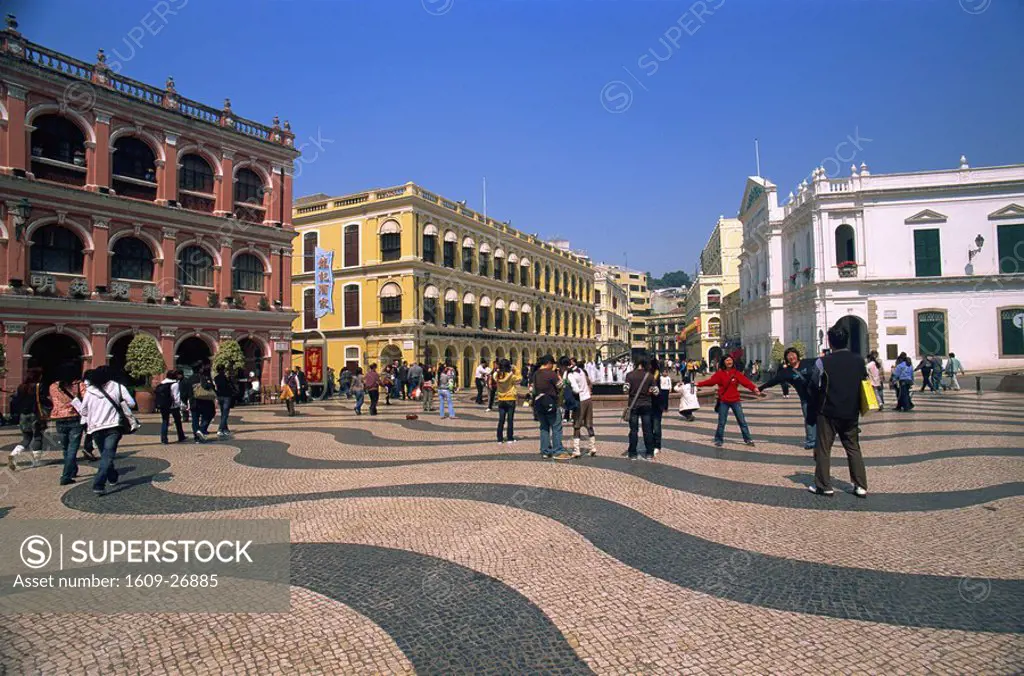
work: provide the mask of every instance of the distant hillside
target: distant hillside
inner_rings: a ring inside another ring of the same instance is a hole
[[[686,286],[690,286],[691,280],[690,276],[685,271],[679,270],[666,273],[660,277],[653,277],[648,273],[649,280],[648,284],[648,288],[652,290],[675,287]]]

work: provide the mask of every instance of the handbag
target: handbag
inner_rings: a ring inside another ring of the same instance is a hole
[[[876,393],[869,379],[865,379],[861,381],[860,398],[860,414],[864,415],[872,411],[879,411],[879,406]]]
[[[121,385],[118,386],[119,398],[117,404],[103,388],[97,388],[111,404],[117,412],[119,417],[119,423],[118,428],[122,435],[128,435],[133,434],[140,428],[140,424],[136,417],[131,412],[129,408],[126,412],[123,399],[120,394],[121,390]]]
[[[649,373],[645,373],[644,378],[640,386],[634,394],[631,401],[623,411],[621,418],[624,423],[629,421],[631,412],[635,405],[640,393],[644,390],[647,381],[650,375]]]

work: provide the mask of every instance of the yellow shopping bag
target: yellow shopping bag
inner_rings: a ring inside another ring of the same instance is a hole
[[[860,403],[860,414],[864,415],[871,411],[879,411],[879,406],[875,390],[870,380],[866,379],[861,382]]]

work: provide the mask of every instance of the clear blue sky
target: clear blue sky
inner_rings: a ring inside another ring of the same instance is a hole
[[[155,32],[131,42],[155,1],[106,0],[97,12],[69,0],[0,0],[2,11],[15,11],[27,38],[92,62],[99,46],[113,58],[124,57],[124,74],[157,85],[173,74],[181,94],[217,106],[229,95],[237,114],[266,122],[276,113],[290,120],[300,140],[321,136],[323,151],[310,144],[295,192],[340,194],[412,181],[480,209],[482,176],[488,179],[488,214],[526,231],[566,237],[599,260],[628,264],[657,273],[682,268],[690,272],[717,216],[737,213],[746,175],[754,173],[753,137],[760,137],[762,174],[778,184],[782,198],[815,167],[837,153],[836,145],[859,132],[861,151],[842,146],[837,154],[866,162],[874,173],[952,167],[963,152],[972,165],[1024,163],[1024,3],[1019,0],[705,0],[713,14],[694,18],[693,1],[647,0],[166,0],[179,14],[145,20]]]

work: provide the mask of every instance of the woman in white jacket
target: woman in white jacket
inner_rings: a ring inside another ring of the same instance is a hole
[[[112,485],[117,484],[119,476],[114,464],[114,460],[119,442],[122,435],[119,428],[125,404],[130,408],[134,408],[136,404],[129,391],[122,385],[113,379],[113,370],[108,366],[100,366],[92,372],[90,382],[82,401],[80,412],[82,423],[87,429],[101,455],[98,471],[93,482],[93,492],[98,495],[104,495],[107,481]]]
[[[693,375],[696,371],[686,370],[683,380],[675,387],[675,391],[681,392],[679,411],[686,421],[694,421],[695,419],[693,412],[700,409],[700,405],[697,396],[696,386],[693,382]]]

